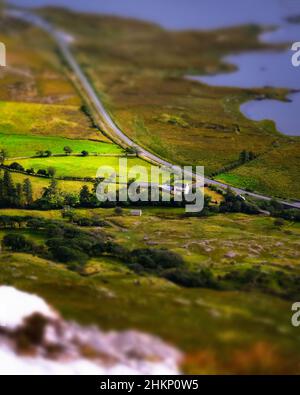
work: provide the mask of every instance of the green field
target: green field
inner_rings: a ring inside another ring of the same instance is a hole
[[[118,146],[114,144],[94,141],[70,139],[60,137],[27,135],[5,134],[0,134],[0,147],[4,147],[9,158],[13,158],[29,156],[35,156],[39,150],[40,151],[50,150],[54,154],[64,154],[64,147],[68,146],[73,150],[73,154],[79,154],[84,150],[92,154],[122,154],[124,151]]]
[[[275,148],[255,160],[227,173],[221,174],[216,179],[238,187],[248,188],[253,191],[257,191],[272,196],[286,198],[300,199],[300,169],[299,165],[300,161],[300,139],[290,139],[292,140]]]
[[[69,176],[82,178],[87,177],[91,177],[95,178],[98,168],[102,166],[109,166],[114,168],[117,175],[119,174],[119,157],[103,157],[91,156],[85,157],[70,156],[66,157],[33,158],[19,160],[17,161],[26,169],[32,168],[36,171],[43,169],[48,170],[46,169],[53,166],[56,170],[56,176],[58,177]],[[146,168],[146,172],[151,168],[149,163],[137,158],[128,158],[128,170],[135,166],[142,166]],[[12,163],[8,159],[5,163],[6,164]]]

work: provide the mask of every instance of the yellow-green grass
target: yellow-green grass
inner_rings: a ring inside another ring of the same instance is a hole
[[[52,105],[32,103],[4,102],[0,102],[0,133],[5,134],[15,134],[47,136],[57,136],[78,139],[85,139],[106,140],[100,132],[91,127],[89,119],[81,112],[79,107],[67,105]]]
[[[54,154],[64,154],[64,147],[68,146],[73,150],[73,154],[79,154],[83,151],[86,151],[90,154],[121,154],[125,152],[120,147],[115,144],[96,141],[73,139],[69,139],[60,137],[28,135],[20,134],[21,135],[13,134],[4,134],[0,133],[0,147],[5,149],[7,153],[7,157],[12,158],[35,156],[38,151],[50,150]]]
[[[30,179],[32,187],[34,200],[40,198],[45,188],[49,187],[50,180],[46,178],[32,176],[28,176],[23,174],[17,173],[12,173],[12,178],[15,183],[23,183],[26,178]],[[84,185],[88,185],[92,189],[92,184],[87,182],[79,181],[74,181],[58,180],[58,187],[62,192],[69,193],[79,193],[81,189]]]
[[[142,217],[136,218],[125,212],[123,216],[112,215],[111,219],[116,226],[108,230],[116,239],[120,243],[130,248],[167,248],[181,254],[189,265],[194,268],[209,267],[217,271],[240,266],[246,267],[256,264],[280,268],[291,265],[300,271],[299,260],[300,256],[299,247],[300,225],[287,222],[282,228],[275,227],[273,218],[258,216],[248,216],[244,214],[233,214],[221,215],[205,218],[180,218],[180,213],[173,214],[157,209],[146,209]],[[232,252],[235,255],[230,258]]]
[[[300,199],[300,169],[299,165],[300,159],[300,139],[294,139],[289,142],[281,145],[271,150],[267,153],[261,156],[255,160],[227,173],[221,174],[216,179],[228,183],[232,185],[246,188],[276,197],[296,199]]]
[[[290,325],[290,303],[264,295],[253,293],[212,291],[200,289],[186,289],[175,286],[165,281],[150,277],[139,277],[131,272],[118,262],[105,258],[89,261],[87,271],[95,274],[90,277],[82,277],[66,269],[62,266],[30,255],[2,253],[0,257],[0,284],[15,286],[19,289],[39,295],[61,312],[65,318],[78,321],[83,324],[96,324],[106,330],[120,330],[133,328],[157,335],[186,352],[184,364],[187,372],[202,373],[255,373],[296,372],[299,365],[299,337],[296,329]],[[248,355],[250,350],[260,344],[261,352]],[[241,367],[238,356],[234,359],[237,352],[242,353],[244,362]],[[265,361],[265,355],[271,355],[270,360]]]
[[[99,167],[106,166],[112,167],[118,176],[120,172],[125,167],[119,165],[119,160],[126,160],[125,158],[92,156],[84,157],[69,156],[65,157],[34,158],[32,158],[17,160],[25,169],[33,168],[36,171],[43,169],[48,170],[46,169],[53,166],[56,170],[56,176],[60,177],[67,176],[78,177],[82,178],[87,177],[91,177],[95,178]],[[143,166],[149,175],[150,164],[143,160],[136,158],[127,158],[128,168],[128,172],[135,166]],[[111,176],[112,172],[109,168],[107,174]],[[11,163],[13,161],[7,160],[5,164]]]

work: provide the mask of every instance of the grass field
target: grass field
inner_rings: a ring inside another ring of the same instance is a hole
[[[83,178],[86,177],[96,177],[97,170],[101,166],[109,166],[114,168],[117,175],[119,174],[119,157],[98,157],[94,156],[84,157],[68,156],[70,157],[60,157],[38,158],[33,158],[18,160],[18,162],[26,169],[32,168],[36,171],[40,169],[46,169],[53,166],[56,170],[56,176],[60,177],[65,176],[70,176]],[[149,163],[137,158],[128,158],[128,171],[135,166],[144,166],[147,172],[150,168],[150,164]],[[9,164],[9,160],[4,163]]]
[[[5,134],[31,135],[48,136],[56,136],[77,139],[83,139],[108,140],[98,131],[91,127],[89,119],[80,111],[79,107],[71,106],[51,105],[32,103],[0,102],[0,133]]]
[[[44,189],[48,187],[50,183],[50,180],[45,178],[29,176],[22,174],[17,173],[13,173],[12,176],[15,183],[23,183],[26,178],[30,179],[32,186],[33,194],[33,198],[36,199],[40,198],[42,193]],[[89,185],[91,190],[92,186],[90,183],[78,181],[72,181],[58,180],[58,187],[62,192],[71,193],[79,193],[82,187],[85,185]],[[48,212],[44,212],[41,216],[46,216]]]
[[[252,162],[246,164],[228,173],[220,174],[217,179],[232,185],[251,189],[252,190],[264,193],[268,195],[283,198],[287,197],[300,200],[300,169],[299,165],[300,161],[300,139],[293,139],[287,143],[282,144],[278,147],[273,149]]]
[[[150,215],[144,215],[138,219],[125,215],[121,217],[113,216],[113,222],[120,227],[110,229],[116,240],[130,248],[146,248],[153,245],[155,248],[164,247],[179,253],[185,258],[186,262],[196,269],[205,266],[213,269],[224,270],[234,267],[246,267],[257,264],[265,266],[281,268],[287,265],[292,265],[300,271],[299,260],[299,248],[300,224],[287,223],[281,228],[276,227],[272,218],[239,214],[218,215],[209,218],[197,219],[193,218],[187,219],[180,218],[175,214],[171,215],[167,210],[158,214],[149,209]],[[125,228],[125,232],[119,231]]]
[[[0,134],[0,147],[4,147],[7,152],[7,156],[10,158],[14,158],[26,156],[35,156],[39,150],[40,151],[50,150],[54,154],[64,154],[64,147],[68,146],[73,150],[73,154],[79,154],[84,150],[92,154],[122,154],[124,151],[118,146],[114,144],[94,141],[70,139],[60,137],[44,136],[8,134]]]

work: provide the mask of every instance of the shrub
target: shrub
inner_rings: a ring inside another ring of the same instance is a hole
[[[13,251],[31,251],[33,248],[33,244],[22,235],[11,233],[13,234],[8,234],[4,236],[3,240],[3,244],[4,246],[9,248]]]
[[[81,264],[85,263],[85,262],[88,258],[88,256],[79,250],[70,248],[70,247],[63,246],[59,245],[61,246],[57,246],[50,248],[50,251],[54,259],[60,262],[65,263],[73,262],[77,262]]]
[[[47,176],[48,176],[48,175],[47,171],[43,169],[39,169],[37,172],[38,175]]]
[[[214,278],[213,274],[210,270],[205,268],[198,272],[191,272],[185,269],[174,269],[168,270],[163,273],[163,277],[181,286],[195,288],[199,287],[212,288],[214,289],[219,288],[217,282]]]
[[[25,170],[23,166],[16,162],[14,162],[10,164],[9,167],[10,169],[19,171],[23,171]]]
[[[160,271],[165,269],[174,268],[178,268],[183,266],[184,262],[181,256],[175,253],[168,250],[162,249],[138,249],[131,252],[131,262],[134,264],[138,264],[142,266],[145,270],[154,271]]]

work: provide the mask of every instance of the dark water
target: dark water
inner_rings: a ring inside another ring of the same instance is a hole
[[[210,85],[219,86],[230,86],[246,88],[274,87],[283,88],[288,88],[292,90],[300,89],[300,67],[294,67],[291,62],[292,51],[287,50],[283,52],[253,52],[225,57],[225,61],[235,65],[237,67],[237,71],[231,73],[219,74],[211,76],[188,77],[190,78]],[[255,120],[271,119],[275,122],[278,130],[283,133],[289,135],[300,136],[300,118],[299,114],[300,108],[300,93],[289,96],[290,102],[283,102],[272,100],[251,101],[241,106],[241,111],[249,118]]]
[[[256,88],[269,86],[274,87],[296,89],[300,88],[300,68],[293,67],[291,61],[291,57],[294,52],[288,50],[283,52],[252,52],[229,56],[223,59],[228,63],[233,64],[237,67],[237,71],[230,73],[219,74],[210,76],[190,77],[190,78],[215,86],[229,86],[247,88]]]
[[[242,112],[249,118],[258,121],[266,119],[270,119],[275,121],[278,130],[283,133],[292,136],[300,136],[300,124],[299,120],[300,116],[299,114],[300,106],[300,93],[299,93],[289,95],[289,99],[292,100],[290,103],[273,100],[253,101],[250,101],[242,105],[241,108]]]
[[[122,16],[127,16],[152,21],[172,29],[184,29],[188,28],[207,29],[250,23],[267,24],[273,24],[277,25],[283,22],[284,17],[296,14],[300,14],[300,1],[296,0],[88,0],[84,1],[80,0],[11,0],[10,3],[23,6],[33,6],[52,5],[63,6],[78,10],[114,14]]]

